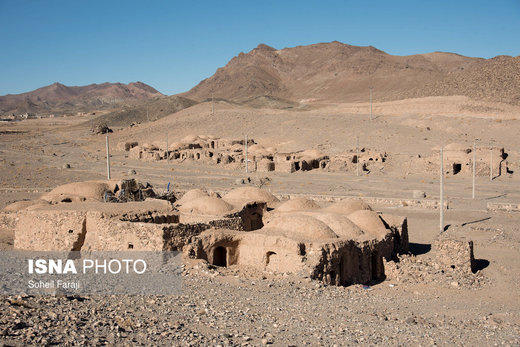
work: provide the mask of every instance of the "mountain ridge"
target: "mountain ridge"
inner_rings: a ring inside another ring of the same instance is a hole
[[[67,86],[58,82],[36,89],[32,91],[19,94],[8,94],[0,97],[0,112],[5,113],[42,113],[59,111],[68,112],[95,107],[102,108],[117,105],[123,102],[131,102],[154,97],[162,97],[163,95],[152,87],[140,81],[126,84],[120,83],[111,83],[107,82],[100,84],[91,84],[83,86]]]
[[[448,52],[435,52],[403,56],[391,55],[372,46],[355,46],[335,41],[331,42],[285,48],[279,50],[262,43],[247,53],[241,52],[211,76],[181,95],[198,101],[213,97],[223,98],[238,102],[260,96],[267,96],[299,102],[310,100],[329,102],[359,102],[367,100],[368,90],[372,87],[378,101],[386,101],[420,97],[461,95],[473,98],[520,104],[520,57],[499,56],[489,59],[470,57]]]

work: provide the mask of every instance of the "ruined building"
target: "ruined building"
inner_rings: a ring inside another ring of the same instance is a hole
[[[216,266],[250,266],[262,271],[299,274],[331,284],[346,285],[383,279],[385,273],[383,259],[392,260],[397,254],[408,250],[407,218],[377,213],[361,200],[345,200],[323,207],[309,199],[297,198],[282,202],[267,191],[252,187],[240,187],[221,196],[196,189],[187,192],[179,199],[164,200],[143,196],[152,194],[150,188],[133,181],[87,181],[61,186],[44,195],[38,200],[13,204],[4,209],[1,217],[10,219],[15,230],[15,248],[25,250],[93,251],[98,250],[180,250],[188,257],[204,259]],[[104,202],[112,196],[114,203]]]
[[[306,150],[286,153],[280,152],[272,147],[264,147],[256,143],[253,139],[248,139],[247,148],[248,171],[253,172],[267,172],[274,171],[291,173],[301,171],[319,170],[332,171],[354,171],[359,162],[361,172],[369,173],[373,171],[379,171],[388,157],[386,153],[381,153],[362,148],[358,151],[352,151],[340,155],[330,156],[317,150]],[[140,145],[136,142],[122,142],[116,147],[121,151],[129,151],[129,157],[142,160],[173,160],[179,162],[187,160],[200,161],[211,164],[222,165],[231,168],[244,168],[246,159],[245,147],[245,140],[220,138],[209,136],[188,136],[180,141],[170,144],[166,150],[165,144],[146,144]]]

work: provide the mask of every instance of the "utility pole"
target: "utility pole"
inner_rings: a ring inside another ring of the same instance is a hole
[[[214,116],[214,95],[212,92],[212,116]]]
[[[359,153],[359,136],[357,136],[356,141],[356,176],[359,176],[359,160],[360,162]]]
[[[248,137],[249,136],[245,135],[245,170],[247,174],[248,172]]]
[[[440,151],[440,208],[440,233],[444,232],[444,186],[443,188],[444,180],[444,175],[443,154],[443,148],[441,148]]]
[[[494,180],[493,179],[493,147],[491,144],[490,155],[490,181]]]
[[[475,199],[475,185],[476,167],[476,142],[474,142],[473,151],[473,161],[472,180],[472,199]]]
[[[373,118],[372,107],[372,88],[370,88],[370,118],[371,122]]]
[[[169,145],[168,132],[166,132],[166,160],[169,160]]]
[[[109,143],[109,137],[107,134],[106,139],[106,144],[107,162],[107,179],[109,180],[111,179],[110,168],[110,160]]]

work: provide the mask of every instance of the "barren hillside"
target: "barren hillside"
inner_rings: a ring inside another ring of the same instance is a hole
[[[93,84],[85,86],[75,86],[71,87],[58,83],[43,87],[30,92],[13,95],[0,96],[0,113],[13,113],[18,114],[26,112],[33,113],[41,113],[63,111],[68,112],[95,107],[100,107],[117,104],[122,102],[146,99],[151,97],[162,96],[162,94],[150,86],[140,82],[128,83],[130,84],[113,83]]]
[[[451,53],[438,52],[406,56],[394,56],[372,47],[360,47],[336,42],[323,43],[277,50],[264,44],[260,45],[248,53],[241,53],[213,75],[183,95],[196,100],[205,100],[212,96],[237,101],[244,101],[261,96],[267,96],[299,102],[354,102],[367,101],[368,89],[373,88],[375,98],[380,101],[396,100],[415,97],[463,95],[473,98],[517,104],[520,102],[519,94],[520,78],[520,57],[511,57],[503,56],[487,59],[466,57]]]

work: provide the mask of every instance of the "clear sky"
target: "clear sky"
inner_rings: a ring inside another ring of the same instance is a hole
[[[84,85],[93,83],[142,81],[169,95],[188,90],[223,66],[234,56],[241,52],[248,52],[262,42],[279,49],[283,48],[337,40],[349,44],[365,46],[371,45],[390,54],[401,55],[439,51],[455,52],[463,55],[489,58],[498,55],[520,56],[520,0],[440,0],[304,1],[241,0],[185,1],[51,0],[0,0],[0,95],[25,92],[56,82],[68,85]]]

